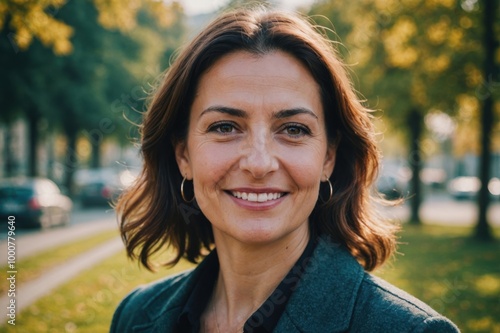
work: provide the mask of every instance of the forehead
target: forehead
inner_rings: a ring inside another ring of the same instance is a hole
[[[201,76],[195,98],[193,107],[201,103],[217,103],[222,99],[226,102],[247,102],[267,104],[279,104],[284,107],[293,106],[280,104],[315,104],[310,106],[323,108],[317,105],[320,98],[320,91],[319,86],[306,66],[293,56],[282,51],[276,51],[257,55],[244,51],[237,51],[224,56],[220,59]]]
[[[264,80],[269,80],[274,78],[282,80],[284,85],[286,84],[292,87],[301,86],[301,80],[309,79],[315,82],[310,72],[298,59],[291,55],[282,51],[274,51],[263,54],[255,54],[245,51],[237,51],[226,55],[221,58],[214,63],[201,78],[201,80],[215,76],[222,78],[239,82],[239,80],[249,76],[256,77],[260,77]]]

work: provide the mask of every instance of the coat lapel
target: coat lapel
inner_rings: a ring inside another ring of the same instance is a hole
[[[143,308],[151,321],[147,324],[135,326],[132,332],[165,333],[176,333],[175,330],[179,316],[191,293],[209,261],[207,256],[194,270],[181,273],[176,277],[171,277],[168,279],[178,279],[179,282],[172,281],[169,288],[164,289],[143,305]],[[211,256],[217,256],[214,250],[208,255]]]
[[[342,332],[347,330],[352,316],[356,299],[365,271],[346,249],[324,237],[319,242],[310,260],[306,262],[301,280],[291,297],[275,331],[277,333],[291,333],[300,332],[304,333],[325,332],[331,333],[336,332]]]

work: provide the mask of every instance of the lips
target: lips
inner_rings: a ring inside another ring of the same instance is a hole
[[[252,192],[230,191],[231,195],[239,199],[245,200],[251,202],[265,202],[275,200],[280,198],[286,193],[280,192],[258,193]]]

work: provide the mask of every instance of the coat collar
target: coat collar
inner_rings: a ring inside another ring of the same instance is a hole
[[[191,292],[197,283],[198,279],[202,278],[203,273],[210,260],[213,260],[217,253],[213,250],[196,268],[181,273],[175,276],[170,276],[165,279],[170,282],[167,288],[161,289],[156,295],[142,305],[143,312],[147,315],[150,320],[148,324],[137,326],[133,328],[133,332],[173,332],[178,320],[180,314]]]
[[[321,332],[341,332],[347,330],[353,313],[357,294],[364,275],[364,270],[344,247],[332,242],[326,237],[321,237],[311,258],[304,262],[304,272],[301,279],[293,293],[274,332],[298,333]],[[184,305],[196,283],[201,276],[210,257],[216,255],[213,251],[209,256],[193,270],[179,275],[174,278],[168,287],[144,304],[143,308],[150,318],[151,324],[134,328],[136,332],[172,332]]]

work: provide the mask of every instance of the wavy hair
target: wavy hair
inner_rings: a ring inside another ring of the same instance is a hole
[[[257,55],[263,55],[277,50],[285,52],[293,56],[306,66],[320,87],[328,138],[337,147],[335,168],[330,178],[335,194],[326,202],[318,201],[309,219],[312,236],[326,236],[345,246],[367,270],[372,270],[389,258],[395,248],[395,226],[378,217],[372,207],[374,193],[372,187],[377,176],[379,165],[379,156],[369,109],[365,108],[354,90],[344,64],[336,50],[322,30],[298,14],[259,8],[239,9],[221,14],[181,50],[165,74],[161,83],[152,97],[140,128],[141,138],[141,151],[144,161],[142,172],[133,186],[125,190],[119,199],[116,206],[120,221],[120,229],[129,257],[137,259],[147,268],[151,269],[150,257],[166,245],[175,248],[175,256],[168,264],[176,264],[182,257],[194,263],[213,246],[214,239],[210,223],[195,204],[187,204],[181,199],[180,190],[182,176],[177,165],[174,152],[175,144],[186,138],[190,111],[200,78],[219,58],[236,51],[244,51]]]

